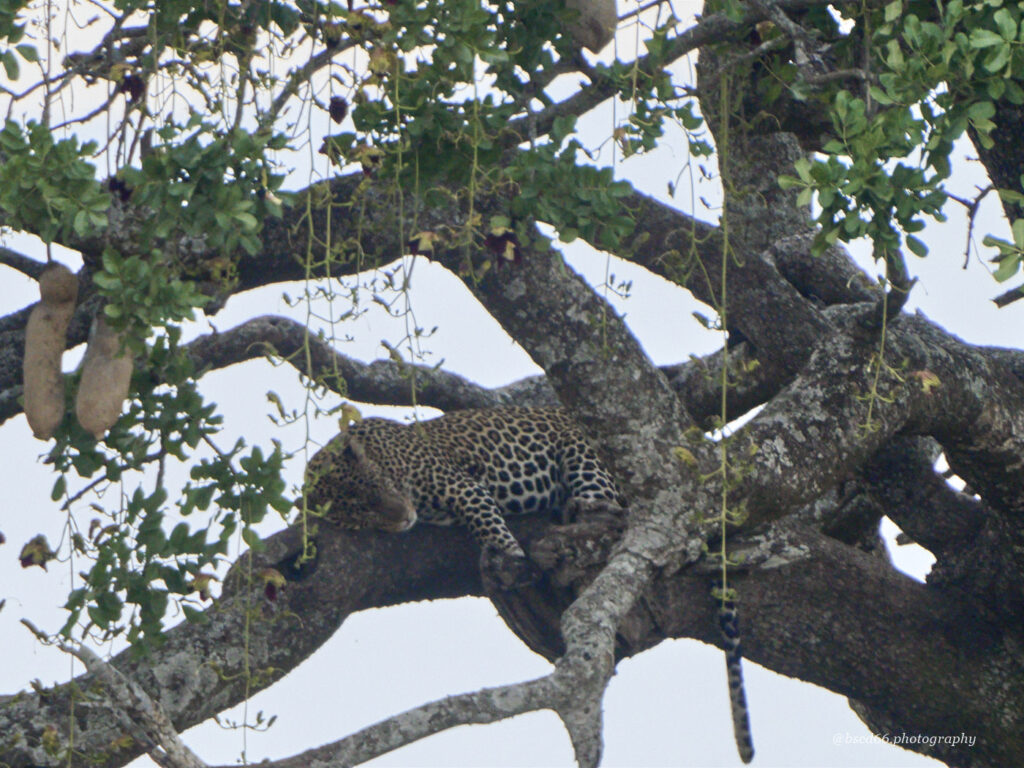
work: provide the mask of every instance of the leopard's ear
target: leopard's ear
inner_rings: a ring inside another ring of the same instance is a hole
[[[361,463],[366,461],[365,449],[361,440],[355,435],[350,433],[346,435],[342,452],[343,458]]]

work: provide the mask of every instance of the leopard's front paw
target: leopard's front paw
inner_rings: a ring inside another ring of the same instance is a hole
[[[541,577],[541,570],[523,554],[515,554],[493,547],[484,547],[480,562],[481,573],[488,590],[495,588],[505,590],[518,589],[536,583]]]
[[[615,526],[624,527],[625,521],[625,511],[622,506],[611,500],[600,499],[570,498],[566,505],[564,512],[565,517],[564,524],[577,523],[585,523],[604,524],[611,527]]]
[[[621,518],[615,516],[562,526],[554,526],[541,538],[530,545],[530,556],[544,571],[549,573],[553,584],[566,587],[576,581],[590,569],[603,565],[608,559],[613,547],[620,537],[623,528]]]

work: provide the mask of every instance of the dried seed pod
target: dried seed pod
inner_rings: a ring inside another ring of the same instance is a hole
[[[102,311],[94,319],[82,365],[82,374],[76,401],[76,412],[78,420],[82,427],[100,440],[119,417],[123,403],[129,392],[133,363],[132,357],[124,345],[124,333],[113,330],[107,323]]]
[[[24,410],[32,432],[39,439],[48,440],[61,422],[64,412],[64,385],[61,370],[61,361],[66,343],[66,331],[75,307],[78,285],[77,277],[63,264],[54,263],[43,271],[39,278],[41,301],[32,309],[26,326],[23,362]]]

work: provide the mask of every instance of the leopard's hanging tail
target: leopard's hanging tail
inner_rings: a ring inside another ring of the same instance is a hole
[[[719,624],[725,648],[730,701],[734,730],[734,735],[739,755],[744,763],[750,763],[754,754],[742,669],[742,651],[738,623],[738,613],[734,603],[730,600],[724,600],[720,603],[719,614]]]

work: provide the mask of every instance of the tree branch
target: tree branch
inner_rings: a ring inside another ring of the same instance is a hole
[[[359,401],[391,405],[411,405],[415,391],[415,402],[445,410],[479,407],[494,407],[504,402],[499,391],[486,389],[455,374],[431,367],[379,360],[365,365],[337,352],[326,339],[313,333],[303,324],[285,317],[262,315],[224,332],[216,332],[198,338],[188,345],[187,350],[200,370],[220,369],[237,363],[269,355],[287,362],[311,381]]]
[[[943,446],[954,469],[1004,515],[1018,514],[1024,499],[1024,467],[1006,457],[1024,455],[1024,388],[1019,380],[922,318],[905,316],[887,328],[886,361],[874,361],[877,340],[846,333],[835,334],[818,345],[801,375],[769,402],[761,413],[735,435],[736,453],[753,457],[735,498],[746,500],[747,525],[756,525],[809,502],[866,463],[877,450],[900,432],[934,436]],[[935,375],[939,384],[930,387],[921,377]],[[857,310],[850,310],[845,323],[856,323]],[[876,384],[875,365],[882,365],[881,385]]]
[[[363,729],[337,741],[285,759],[261,764],[269,768],[304,768],[311,765],[340,768],[362,763],[423,738],[460,725],[493,723],[516,715],[547,708],[551,699],[552,684],[549,676],[531,681],[485,689],[478,692],[452,696],[419,706]]]
[[[115,713],[118,719],[146,749],[148,754],[163,768],[207,768],[206,764],[181,741],[172,723],[159,705],[155,702],[133,681],[105,662],[87,647],[57,640],[56,644],[63,651],[78,658],[102,686],[107,709]],[[46,639],[29,621],[22,620],[38,637]]]
[[[0,264],[11,268],[22,273],[35,280],[37,280],[46,267],[45,263],[37,261],[11,249],[6,247],[0,246]]]

